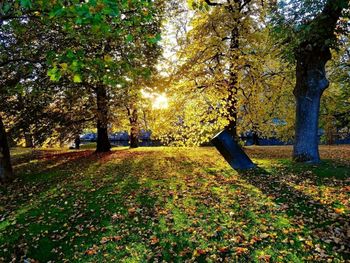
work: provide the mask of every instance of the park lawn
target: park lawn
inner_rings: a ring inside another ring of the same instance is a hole
[[[246,150],[260,166],[259,170],[239,173],[231,169],[214,148],[143,148],[132,150],[125,148],[114,149],[111,153],[95,155],[91,149],[76,151],[52,150],[29,150],[17,149],[13,151],[15,171],[19,178],[10,185],[0,186],[0,262],[21,261],[25,258],[30,262],[82,262],[287,262],[302,262],[317,261],[344,262],[349,259],[350,217],[350,146],[320,148],[325,159],[320,166],[296,165],[289,159],[291,147],[251,147]]]

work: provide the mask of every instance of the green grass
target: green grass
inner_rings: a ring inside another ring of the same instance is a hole
[[[13,184],[0,186],[0,262],[19,261],[33,259],[42,262],[150,262],[156,261],[175,262],[300,262],[321,261],[344,262],[350,258],[346,236],[349,225],[349,163],[327,160],[319,166],[296,165],[287,159],[254,159],[261,166],[260,170],[241,173],[232,170],[214,148],[144,148],[133,150],[118,148],[111,153],[95,155],[92,150],[70,151],[35,151],[15,150],[14,164],[18,178]]]

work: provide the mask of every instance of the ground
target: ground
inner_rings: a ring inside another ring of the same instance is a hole
[[[29,262],[227,262],[304,262],[317,261],[344,262],[350,259],[350,219],[350,146],[320,147],[324,160],[320,166],[296,165],[289,159],[291,147],[249,147],[246,152],[261,166],[259,170],[239,173],[231,169],[214,148],[143,148],[132,150],[124,148],[118,148],[107,154],[95,155],[91,149],[76,151],[14,149],[13,154],[15,171],[18,178],[13,184],[0,186],[0,262],[21,262],[25,259]]]

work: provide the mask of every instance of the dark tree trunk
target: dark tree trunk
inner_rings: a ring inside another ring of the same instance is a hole
[[[80,144],[81,142],[80,137],[78,134],[75,138],[74,142],[75,144],[75,149],[80,149]]]
[[[133,148],[138,148],[139,146],[139,135],[138,116],[138,112],[136,108],[129,110],[128,111],[129,115],[129,119],[131,127],[130,134],[130,147]]]
[[[65,144],[65,135],[63,130],[61,129],[59,129],[58,132],[59,132],[59,136],[58,140],[59,142],[59,146],[60,148],[64,148]]]
[[[3,182],[11,180],[13,178],[13,174],[10,156],[10,152],[8,143],[7,139],[7,135],[2,120],[1,115],[0,118],[0,181]]]
[[[32,148],[34,147],[32,135],[28,130],[24,130],[25,146],[25,148]]]
[[[318,147],[318,116],[320,105],[320,95],[312,97],[302,97],[300,96],[296,97],[297,102],[296,113],[296,131],[294,148],[293,157],[295,161],[299,162],[303,162],[318,163],[320,159]]]
[[[13,131],[9,130],[9,132],[8,130],[6,134],[7,136],[7,140],[9,148],[14,147],[18,146],[17,145],[17,144],[14,139],[12,135]]]
[[[104,86],[99,86],[96,88],[97,102],[97,143],[96,152],[109,152],[111,148],[111,145],[109,141],[108,134],[108,103],[107,92]]]
[[[301,162],[318,163],[320,159],[318,147],[318,126],[320,103],[321,96],[325,89],[329,86],[329,82],[326,77],[325,66],[327,62],[331,59],[331,54],[328,42],[335,41],[336,38],[334,33],[338,20],[341,16],[342,10],[349,6],[349,0],[328,0],[325,4],[323,11],[308,24],[309,33],[307,38],[303,41],[295,51],[295,56],[297,61],[296,74],[296,86],[294,90],[294,94],[296,98],[296,128],[295,141],[293,155],[294,160]]]
[[[323,91],[329,86],[329,82],[326,77],[325,66],[328,60],[331,59],[331,54],[329,49],[325,50],[321,50],[313,49],[309,47],[305,47],[298,57],[297,60],[296,77],[297,75],[296,86],[294,92],[296,99],[296,130],[293,157],[295,161],[302,162],[318,163],[320,160],[318,145],[319,138],[318,137],[318,125],[319,117],[320,101]]]
[[[232,168],[240,170],[243,170],[255,168],[254,164],[241,148],[238,143],[234,140],[233,139],[231,135],[227,130],[223,130],[223,131],[216,135],[212,140],[212,142],[225,159],[231,166]]]
[[[253,145],[258,145],[256,146],[260,145],[259,141],[259,137],[257,133],[253,131],[252,138],[253,136]]]

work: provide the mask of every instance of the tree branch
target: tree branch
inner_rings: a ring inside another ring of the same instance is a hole
[[[222,4],[214,2],[212,2],[209,0],[205,0],[205,3],[210,6],[222,6]]]

